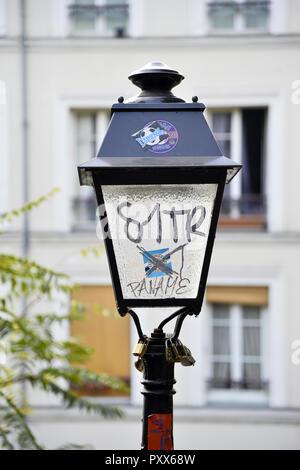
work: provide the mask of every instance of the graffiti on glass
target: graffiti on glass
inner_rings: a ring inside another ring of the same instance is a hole
[[[197,205],[188,209],[184,209],[173,206],[168,210],[162,210],[160,203],[156,203],[149,209],[148,214],[142,221],[128,215],[127,210],[134,209],[134,205],[127,200],[120,203],[117,207],[117,213],[124,223],[123,228],[125,236],[128,240],[136,245],[144,271],[144,277],[136,280],[127,284],[134,297],[140,297],[146,294],[155,297],[162,296],[171,297],[175,295],[183,295],[187,290],[191,280],[183,273],[185,261],[185,249],[192,242],[193,236],[200,237],[204,237],[207,235],[200,229],[206,217],[206,208],[202,205]],[[161,245],[163,240],[166,240],[179,245],[172,249],[168,245],[161,248],[146,249],[143,245],[143,241],[147,239],[146,227],[151,225],[153,238],[157,244]],[[176,269],[173,264],[174,256],[177,252],[180,256],[180,267]],[[181,238],[184,238],[184,243],[178,243]],[[179,233],[179,226],[183,229],[183,233]]]

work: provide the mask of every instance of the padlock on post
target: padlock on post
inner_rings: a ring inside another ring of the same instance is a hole
[[[170,338],[167,338],[166,342],[165,343],[165,353],[166,361],[170,363],[171,363],[175,362],[173,354],[172,349]]]
[[[137,357],[139,358],[134,362],[134,364],[136,368],[139,372],[143,372],[144,371],[144,367],[142,358],[141,357]]]
[[[137,356],[141,358],[144,356],[147,350],[148,344],[148,338],[145,336],[143,341],[141,340],[137,343],[132,353],[135,356]]]
[[[170,344],[172,353],[174,360],[174,362],[180,362],[181,353],[180,350],[180,346],[181,342],[178,339],[174,341],[173,340],[172,336],[170,339]]]
[[[191,352],[187,347],[183,345],[184,352],[181,357],[180,360],[180,362],[182,365],[187,367],[188,366],[194,365],[196,361],[195,360],[192,355]]]

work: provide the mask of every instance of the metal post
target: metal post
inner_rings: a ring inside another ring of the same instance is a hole
[[[173,384],[176,383],[174,376],[174,363],[166,362],[165,351],[165,347],[166,337],[163,331],[159,329],[155,329],[150,338],[146,352],[142,359],[143,361],[143,379],[141,382],[144,387],[143,391],[141,392],[144,396],[143,413],[143,421],[142,450],[173,450],[173,396],[176,392],[173,388]]]
[[[19,46],[20,48],[20,70],[21,92],[22,107],[21,111],[22,127],[21,147],[23,183],[23,206],[29,201],[29,174],[28,141],[28,104],[27,63],[26,38],[26,0],[19,0],[20,30]],[[22,257],[27,259],[29,252],[30,241],[29,236],[29,218],[28,211],[25,211],[23,215],[22,240]],[[27,300],[24,295],[22,298],[22,316],[26,316]],[[25,408],[26,402],[27,388],[24,382],[22,386],[23,395],[22,404]],[[26,369],[24,363],[21,363],[21,374],[25,373]],[[21,451],[23,448],[22,444],[20,444]],[[23,419],[27,420],[26,415]]]
[[[28,203],[29,197],[29,177],[28,173],[29,169],[28,154],[28,106],[27,67],[26,36],[26,0],[19,0],[20,20],[20,41],[21,75],[20,73],[21,79],[22,114],[22,152],[23,168],[22,166],[23,174],[23,204]],[[26,210],[23,215],[22,246],[22,255],[25,259],[28,256],[30,240],[29,239],[29,216]]]

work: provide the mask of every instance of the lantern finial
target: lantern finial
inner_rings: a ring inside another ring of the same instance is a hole
[[[154,61],[148,63],[141,68],[135,71],[128,77],[134,85],[138,86],[142,90],[139,95],[128,100],[127,103],[165,103],[184,102],[184,100],[173,95],[171,91],[173,87],[177,86],[185,77],[177,71],[171,68],[162,62],[158,61]]]

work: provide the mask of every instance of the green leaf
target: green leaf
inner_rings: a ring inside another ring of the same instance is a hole
[[[48,200],[56,193],[60,190],[59,188],[55,187],[49,192],[49,193],[44,196],[43,196],[36,200],[31,201],[25,204],[18,209],[13,209],[9,212],[4,213],[0,214],[0,224],[2,224],[6,222],[12,222],[14,215],[14,217],[18,217],[21,213],[19,212],[24,213],[31,210],[35,207],[39,207],[39,205]]]

